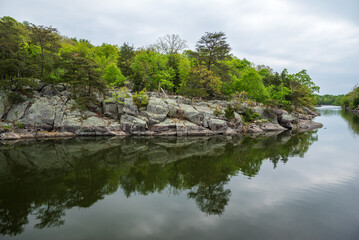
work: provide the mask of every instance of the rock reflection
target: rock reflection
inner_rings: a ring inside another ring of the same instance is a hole
[[[317,140],[316,132],[305,132],[293,136],[288,132],[265,138],[200,137],[194,138],[144,138],[104,139],[81,139],[36,141],[22,142],[12,145],[4,145],[0,147],[0,233],[4,235],[15,235],[21,233],[28,222],[29,215],[34,215],[38,222],[34,227],[39,229],[60,226],[64,224],[65,211],[74,207],[88,208],[107,195],[115,193],[120,187],[128,198],[135,194],[141,194],[146,195],[171,188],[173,194],[185,191],[189,199],[194,199],[199,209],[206,214],[222,215],[230,199],[231,191],[225,187],[232,176],[243,174],[249,177],[254,177],[260,170],[263,160],[268,159],[272,162],[274,167],[280,162],[287,162],[289,157],[296,156],[303,156],[311,144]]]

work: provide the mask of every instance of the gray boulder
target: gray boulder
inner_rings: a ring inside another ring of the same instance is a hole
[[[7,94],[5,92],[1,91],[0,94],[0,119],[4,118],[3,117],[9,109],[10,105],[9,100],[8,102]]]
[[[17,121],[22,118],[23,118],[25,114],[25,110],[26,110],[30,103],[29,101],[25,101],[25,102],[20,103],[12,106],[8,112],[6,118],[7,121]]]
[[[296,118],[293,116],[289,114],[286,114],[282,115],[279,119],[279,124],[284,127],[288,129],[293,129],[293,124],[297,123],[296,122]]]
[[[25,113],[24,117],[20,120],[26,125],[29,125],[34,127],[38,127],[46,130],[50,130],[53,129],[56,115],[56,111],[59,106],[63,105],[63,101],[58,97],[57,96],[50,98],[42,97],[40,98],[35,100]]]
[[[103,101],[102,106],[103,104],[103,111],[104,115],[114,119],[118,119],[118,107],[116,103],[115,102],[111,102]]]
[[[193,106],[184,104],[180,104],[180,110],[184,111],[183,112],[184,118],[198,125],[203,125],[203,114],[202,114],[195,109],[194,110]]]
[[[225,120],[217,119],[209,119],[208,124],[209,128],[214,132],[218,134],[222,134],[226,132],[228,128],[227,123]]]
[[[141,119],[130,115],[125,114],[121,116],[120,125],[121,123],[121,129],[126,132],[132,133],[136,133],[145,132],[146,130],[146,121],[145,121]]]
[[[139,111],[137,105],[133,102],[132,98],[124,98],[124,104],[119,104],[118,107],[118,112],[121,116],[121,114],[125,114],[135,116],[139,115]]]
[[[265,122],[260,124],[260,128],[265,132],[274,131],[283,131],[287,130],[287,129],[278,124],[277,124],[270,122]]]
[[[151,125],[156,124],[165,120],[169,111],[169,109],[166,102],[163,99],[159,98],[151,97],[147,106],[147,111],[143,111],[142,114],[149,119],[149,124]]]

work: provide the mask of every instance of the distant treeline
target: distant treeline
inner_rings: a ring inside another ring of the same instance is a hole
[[[344,109],[345,108],[353,110],[359,110],[359,86],[357,85],[355,86],[354,86],[353,90],[343,97],[341,101],[341,105]]]
[[[315,99],[316,101],[316,105],[333,105],[340,106],[342,100],[345,95],[344,94],[340,95],[331,95],[328,94],[324,95],[316,95]]]
[[[315,97],[314,93],[319,91],[319,87],[315,85],[305,70],[291,74],[285,69],[279,73],[274,71],[268,66],[254,64],[245,59],[239,59],[230,53],[231,49],[223,32],[205,33],[198,41],[194,50],[187,50],[186,41],[174,34],[159,38],[156,43],[146,47],[136,48],[127,42],[120,46],[103,43],[99,46],[94,46],[88,40],[64,37],[59,34],[56,28],[37,25],[27,22],[21,23],[10,17],[1,17],[0,22],[0,85],[2,89],[9,90],[11,99],[20,101],[22,95],[31,94],[30,87],[24,87],[33,84],[33,78],[49,83],[64,83],[71,86],[74,99],[86,104],[94,100],[94,92],[104,92],[110,88],[125,87],[134,91],[140,91],[144,89],[151,91],[163,89],[169,93],[177,93],[190,97],[228,99],[234,95],[241,98],[245,101],[255,101],[278,106],[291,110],[300,107],[313,107],[315,103]]]

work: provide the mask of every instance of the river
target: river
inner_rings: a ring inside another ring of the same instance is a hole
[[[359,117],[332,106],[318,108],[322,115],[315,120],[324,124],[322,129],[296,134],[289,132],[258,138],[243,137],[149,138],[140,137],[122,138],[84,138],[30,141],[2,144],[0,150],[0,239],[212,239],[359,239]]]

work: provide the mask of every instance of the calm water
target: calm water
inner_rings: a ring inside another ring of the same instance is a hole
[[[359,118],[336,107],[321,107],[322,116],[315,119],[324,124],[324,128],[311,132],[297,134],[283,133],[276,136],[257,138],[206,137],[196,138],[170,138],[80,139],[48,141],[32,141],[0,146],[0,239],[7,239],[298,239],[359,239]]]

